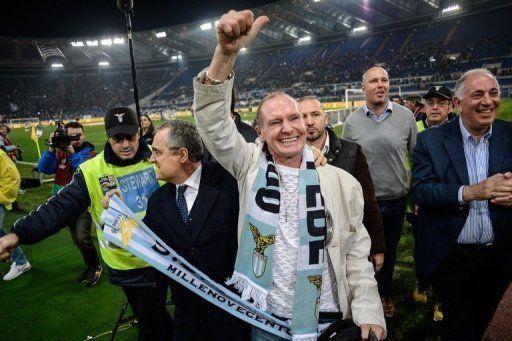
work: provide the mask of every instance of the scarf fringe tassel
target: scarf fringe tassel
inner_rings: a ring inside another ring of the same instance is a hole
[[[256,286],[249,280],[243,275],[235,271],[230,279],[229,278],[226,282],[227,285],[232,285],[241,295],[241,300],[251,301],[252,299],[253,304],[258,308],[262,310],[267,310],[267,304],[266,300],[268,292]]]
[[[292,338],[293,341],[316,341],[318,337],[318,334],[314,333],[316,334],[295,335],[293,335]]]

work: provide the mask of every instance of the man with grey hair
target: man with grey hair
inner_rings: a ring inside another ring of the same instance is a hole
[[[475,69],[466,72],[456,83],[453,103],[460,113],[459,117],[434,129],[428,129],[418,135],[418,141],[412,155],[413,195],[414,202],[419,206],[418,226],[415,232],[415,257],[419,273],[430,278],[443,306],[444,340],[480,340],[505,290],[512,280],[512,231],[509,224],[512,219],[512,123],[496,119],[500,103],[500,87],[495,77],[486,69]]]
[[[238,230],[238,250],[234,273],[229,281],[240,292],[242,300],[250,300],[258,307],[285,321],[290,321],[291,335],[294,339],[316,340],[322,325],[350,317],[361,330],[361,337],[366,340],[371,330],[379,340],[386,338],[385,322],[372,266],[368,259],[370,248],[370,238],[362,223],[363,199],[360,185],[350,174],[334,166],[315,167],[312,149],[306,145],[306,129],[296,100],[282,92],[271,93],[261,102],[257,112],[258,143],[247,143],[237,131],[228,111],[234,78],[231,71],[240,49],[250,43],[269,19],[265,15],[254,19],[252,11],[239,11],[231,11],[221,17],[217,25],[217,46],[209,68],[202,71],[194,81],[194,105],[197,127],[207,147],[215,157],[238,181],[240,206]],[[280,336],[253,326],[251,340],[284,340]]]
[[[416,123],[412,112],[403,106],[390,101],[388,97],[389,85],[389,79],[387,71],[380,67],[372,67],[363,74],[362,88],[366,98],[366,104],[350,114],[345,122],[343,133],[343,138],[356,142],[361,146],[367,159],[372,179],[375,186],[375,194],[381,214],[385,238],[386,248],[383,267],[376,275],[386,317],[393,317],[395,308],[391,297],[392,279],[396,258],[397,248],[401,235],[406,209],[406,205],[409,186],[408,172],[406,160],[407,154],[411,153],[416,141],[417,129]]]
[[[164,124],[158,128],[153,140],[151,161],[156,167],[157,179],[168,182],[154,192],[150,198],[144,222],[170,247],[217,283],[223,283],[225,279],[231,275],[234,266],[237,244],[238,190],[236,180],[217,163],[202,162],[203,156],[202,141],[194,125],[185,121],[174,120]],[[249,338],[248,325],[208,302],[174,281],[169,281],[175,305],[173,340],[245,340]]]

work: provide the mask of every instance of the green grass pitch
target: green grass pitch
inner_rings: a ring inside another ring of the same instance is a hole
[[[37,244],[22,247],[32,265],[32,269],[15,280],[8,282],[0,280],[0,340],[86,340],[88,336],[95,336],[111,330],[125,300],[121,289],[108,283],[106,273],[96,288],[86,288],[75,279],[85,267],[78,251],[72,243],[68,230],[64,229],[55,235]],[[411,296],[415,283],[414,267],[412,255],[413,239],[409,226],[404,225],[404,230],[400,244],[394,284],[394,294],[397,310],[394,318],[387,320],[390,340],[414,340],[419,338],[427,340],[439,340],[440,326],[432,321],[432,302],[422,305],[414,303]],[[46,183],[41,187],[29,190],[18,198],[21,210],[17,212],[7,212],[3,225],[9,230],[14,221],[35,209],[49,197],[50,184]],[[13,142],[22,146],[24,160],[36,163],[37,153],[34,142],[30,138],[30,132],[14,128],[10,135]],[[103,125],[85,127],[86,139],[94,144],[98,151],[103,149],[106,140]],[[512,119],[512,99],[502,100],[500,118]],[[117,333],[117,340],[136,340],[136,326]],[[55,128],[49,127],[44,130],[43,138],[39,143],[42,152],[46,147],[43,141]],[[23,177],[32,177],[30,166],[19,166]],[[7,272],[8,264],[0,263],[0,272]],[[252,121],[254,114],[243,115],[243,120]],[[97,339],[108,340],[111,336],[107,334]],[[341,134],[341,127],[336,129],[337,133]]]

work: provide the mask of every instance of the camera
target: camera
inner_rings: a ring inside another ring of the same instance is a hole
[[[56,121],[57,128],[52,137],[47,140],[46,143],[49,146],[58,149],[66,149],[70,145],[72,141],[78,141],[80,138],[80,136],[74,135],[68,135],[62,121]]]
[[[19,148],[13,151],[13,152],[15,156],[17,161],[23,161],[22,152],[23,152],[20,145],[15,145]]]

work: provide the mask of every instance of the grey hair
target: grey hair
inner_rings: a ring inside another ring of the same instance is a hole
[[[454,97],[456,97],[460,100],[461,99],[463,99],[465,91],[466,91],[466,85],[465,83],[467,79],[471,76],[475,74],[479,74],[479,73],[488,75],[489,76],[496,81],[499,93],[500,92],[501,93],[499,84],[497,80],[493,74],[488,70],[483,68],[478,68],[476,69],[472,69],[465,72],[457,81],[455,85],[454,93]]]
[[[292,97],[284,92],[280,91],[276,91],[269,94],[264,98],[262,100],[257,108],[255,120],[256,120],[258,126],[261,128],[262,124],[262,108],[264,104],[268,101],[272,99],[280,96],[284,96],[289,98],[293,100],[297,105],[298,107],[298,104],[297,100]]]
[[[167,140],[167,146],[171,149],[187,148],[188,152],[188,157],[192,162],[196,162],[202,160],[204,151],[203,150],[203,146],[201,138],[195,126],[191,123],[181,120],[174,120],[166,122],[157,128],[157,132],[165,129],[169,129]]]

